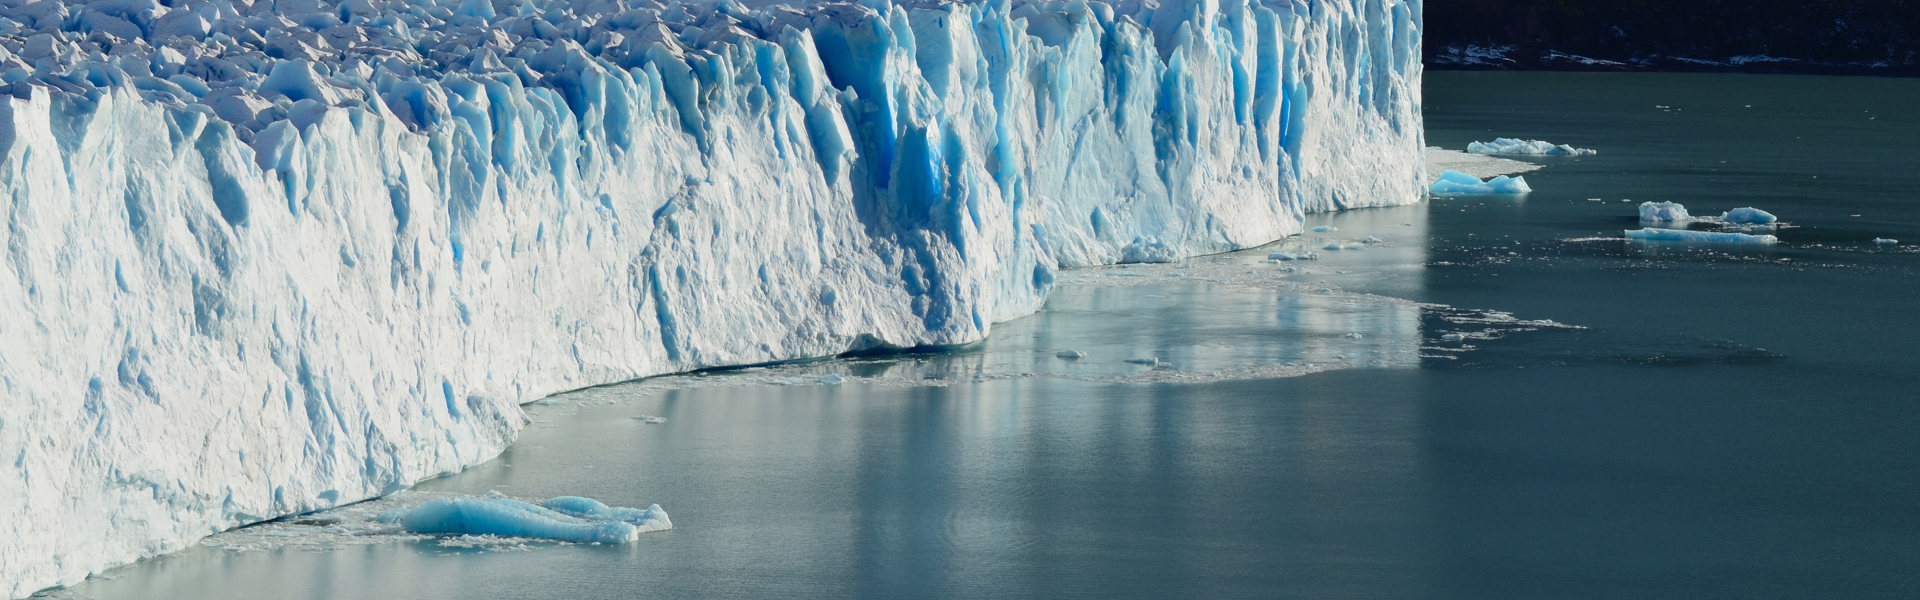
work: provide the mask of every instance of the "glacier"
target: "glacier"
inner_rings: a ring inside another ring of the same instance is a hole
[[[1304,213],[1417,202],[1424,197],[1419,63],[1421,0],[922,0],[797,3],[673,0],[202,0],[0,1],[0,248],[0,586],[8,598],[79,580],[108,567],[180,549],[218,530],[390,494],[495,457],[527,422],[518,405],[556,392],[672,372],[882,349],[960,345],[986,337],[993,323],[1037,311],[1063,268],[1244,249],[1299,232]]]

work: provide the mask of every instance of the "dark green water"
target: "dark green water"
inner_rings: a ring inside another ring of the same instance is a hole
[[[540,497],[575,493],[625,505],[663,504],[677,527],[624,546],[535,546],[524,551],[468,550],[416,541],[241,552],[201,548],[125,568],[58,594],[93,598],[1188,597],[1390,598],[1917,597],[1920,587],[1920,325],[1915,246],[1875,246],[1875,236],[1920,241],[1920,80],[1683,75],[1430,73],[1427,81],[1430,143],[1453,148],[1501,134],[1601,149],[1599,156],[1552,161],[1524,199],[1463,199],[1321,217],[1344,235],[1389,237],[1392,247],[1323,254],[1303,275],[1271,275],[1263,253],[1201,262],[1274,277],[1588,327],[1513,333],[1456,354],[1437,335],[1463,327],[1435,309],[1212,284],[1064,290],[1046,314],[1000,327],[987,347],[955,355],[806,366],[797,372],[856,375],[848,385],[640,386],[601,388],[532,412],[538,422],[498,461],[420,487],[424,490]],[[1632,245],[1617,239],[1643,200],[1681,201],[1699,215],[1755,205],[1794,223],[1778,248],[1736,249]],[[1153,383],[1114,365],[1119,356],[1166,356],[1180,369],[1258,362],[1340,363],[1366,367],[1279,379],[1202,378],[1202,383]],[[1085,378],[1050,358],[1063,345],[1090,352]],[[939,386],[864,381],[901,372]],[[664,425],[638,424],[636,414],[667,417]]]

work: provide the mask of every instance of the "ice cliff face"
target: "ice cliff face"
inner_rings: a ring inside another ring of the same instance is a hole
[[[185,545],[223,528],[367,498],[494,457],[524,423],[518,403],[572,388],[682,370],[864,350],[978,341],[995,322],[1037,310],[1061,267],[1245,248],[1297,232],[1301,213],[1420,199],[1419,0],[1277,0],[835,3],[789,7],[600,1],[0,1],[0,240],[0,593],[12,597]]]

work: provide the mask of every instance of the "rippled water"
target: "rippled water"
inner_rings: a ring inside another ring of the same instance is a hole
[[[691,375],[586,390],[529,406],[536,424],[499,460],[379,503],[222,534],[200,548],[117,570],[53,596],[110,598],[1147,597],[1912,597],[1920,593],[1920,392],[1917,246],[1872,244],[1876,236],[1920,243],[1920,80],[1682,75],[1430,73],[1428,83],[1430,142],[1445,148],[1505,135],[1600,149],[1600,156],[1545,161],[1525,198],[1443,199],[1419,206],[1321,216],[1313,224],[1338,228],[1257,251],[1165,265],[1070,271],[1044,314],[1001,325],[984,345],[940,354],[868,357]],[[496,492],[528,498],[582,494],[625,506],[664,505],[677,527],[620,547],[414,536],[372,525],[368,515],[434,495]],[[1726,248],[1633,244],[1619,239],[1641,200],[1677,200],[1700,214],[1757,205],[1791,222],[1775,248]],[[1273,263],[1267,253],[1310,251],[1319,261]]]

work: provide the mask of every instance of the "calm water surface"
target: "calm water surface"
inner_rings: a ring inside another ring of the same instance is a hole
[[[988,345],[954,354],[805,364],[771,376],[743,373],[591,390],[530,409],[537,423],[497,461],[419,487],[432,492],[594,496],[618,505],[663,504],[678,527],[628,545],[466,549],[415,541],[240,552],[200,548],[124,568],[55,595],[93,598],[1194,597],[1402,598],[1913,597],[1920,594],[1920,325],[1916,246],[1875,246],[1873,237],[1920,240],[1920,80],[1766,76],[1429,73],[1427,94],[1430,143],[1454,148],[1499,134],[1600,148],[1596,157],[1552,161],[1525,198],[1439,199],[1426,205],[1317,217],[1347,236],[1378,235],[1390,242],[1368,251],[1326,252],[1304,272],[1284,273],[1258,253],[1198,260],[1189,270],[1105,271],[1082,278],[1156,276],[1151,285],[1064,287],[1044,314],[998,327]],[[1793,223],[1777,248],[1733,249],[1635,245],[1619,240],[1641,200],[1678,200],[1700,215],[1757,205]],[[1499,330],[1461,345],[1438,340],[1447,331],[1484,331],[1445,308],[1318,292],[1320,286],[1557,321],[1587,329]],[[1231,377],[1256,365],[1320,374],[1274,379]],[[1051,357],[1068,346],[1090,353],[1079,365]],[[1143,355],[1172,361],[1162,370],[1122,362]],[[848,376],[845,385],[813,385],[825,372]]]

